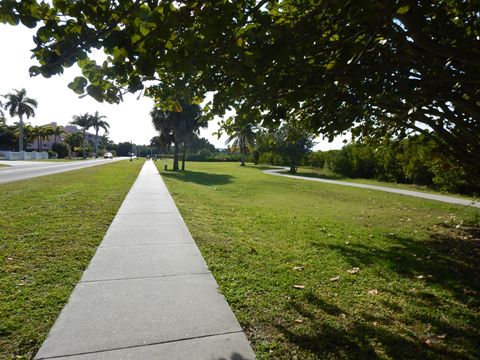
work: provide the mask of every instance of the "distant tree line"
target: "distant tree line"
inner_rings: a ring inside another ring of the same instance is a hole
[[[399,141],[386,143],[380,146],[366,143],[355,143],[344,146],[341,150],[318,151],[307,154],[302,160],[303,165],[326,169],[345,177],[354,178],[376,179],[382,181],[422,185],[439,190],[467,194],[480,194],[480,179],[470,176],[461,162],[445,155],[436,142],[419,135],[410,137]]]

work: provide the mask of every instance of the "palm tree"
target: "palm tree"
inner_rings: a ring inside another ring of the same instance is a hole
[[[41,142],[44,140],[48,139],[50,135],[53,135],[53,131],[51,127],[49,126],[34,126],[36,127],[32,127],[31,132],[30,131],[32,137],[36,140],[37,140],[37,150],[40,151],[42,150]],[[25,138],[27,137],[26,135]]]
[[[178,113],[168,111],[164,111],[158,108],[154,108],[150,113],[152,120],[153,125],[156,130],[160,133],[159,135],[162,140],[162,143],[169,142],[174,144],[174,154],[173,169],[174,171],[178,170],[178,155],[179,143],[174,131],[177,121],[178,117]]]
[[[32,137],[36,140],[37,144],[37,150],[40,151],[40,131],[41,133],[40,127],[36,126],[35,126],[31,129],[30,133]]]
[[[229,137],[226,142],[227,144],[233,141],[233,146],[239,149],[241,157],[241,166],[245,166],[246,155],[249,149],[249,148],[253,146],[255,137],[255,133],[251,124],[247,123],[243,124],[236,124],[229,129],[228,133]]]
[[[4,105],[5,110],[9,110],[10,116],[18,116],[20,120],[19,125],[19,151],[24,151],[24,142],[23,117],[24,115],[28,118],[36,116],[34,109],[38,107],[38,102],[35,100],[26,96],[26,90],[24,89],[18,90],[14,89],[15,93],[9,93],[3,96],[8,100]]]
[[[95,157],[99,156],[98,155],[98,133],[101,127],[107,133],[110,126],[108,122],[101,120],[107,117],[103,115],[99,115],[98,111],[97,110],[93,116],[92,114],[90,118],[90,122],[91,126],[95,129]]]
[[[182,145],[183,148],[183,155],[182,170],[185,170],[185,151],[187,143],[190,141],[193,133],[197,132],[200,127],[205,127],[208,122],[201,117],[201,110],[200,106],[194,104],[190,105],[185,102],[181,102],[181,111],[177,112],[173,111],[165,111],[155,108],[151,111],[152,122],[156,130],[160,132],[160,136],[163,140],[170,139],[174,144],[174,157],[173,170],[179,170],[179,150]]]
[[[195,134],[199,135],[199,129],[208,126],[208,120],[201,116],[201,109],[199,105],[191,104],[193,105],[183,104],[182,107],[182,130],[180,135],[182,139],[182,171],[186,170],[185,169],[186,150],[188,145],[192,140]]]
[[[90,128],[92,126],[91,119],[91,115],[87,113],[86,113],[82,115],[77,115],[73,116],[73,121],[70,123],[72,124],[80,126],[82,128],[83,142],[83,157],[86,158],[85,148],[86,136],[86,130]]]
[[[51,127],[50,126],[51,131],[51,135],[55,136],[54,137],[54,143],[57,143],[57,137],[62,136],[60,135],[66,134],[66,133],[62,126],[55,126],[55,128]]]
[[[32,126],[28,124],[25,124],[23,128],[24,138],[24,142],[27,144],[34,143],[37,138],[36,133],[35,127]],[[19,129],[17,129],[16,136],[19,137]],[[18,126],[19,128],[19,124],[18,123],[14,123]]]
[[[54,134],[54,132],[51,126],[42,126],[40,129],[40,134],[41,140],[49,140],[50,136]]]

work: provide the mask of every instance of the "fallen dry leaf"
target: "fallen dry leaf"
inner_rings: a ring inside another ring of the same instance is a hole
[[[423,342],[428,346],[432,346],[435,341],[431,341],[434,339],[428,339]]]
[[[435,344],[440,342],[440,340],[445,339],[447,335],[446,334],[442,334],[440,335],[436,335],[431,337],[427,339],[426,339],[424,343],[428,346],[431,346]]]
[[[294,265],[293,270],[300,271],[302,271],[306,268],[303,266],[295,266]]]
[[[371,289],[373,290],[369,290],[368,293],[370,295],[378,295],[379,291],[376,289]]]
[[[351,274],[355,274],[359,273],[360,269],[358,267],[354,267],[351,269],[347,270],[347,272]]]
[[[424,279],[429,278],[429,279],[433,278],[433,276],[429,274],[430,275],[422,275],[414,276],[418,279]]]
[[[329,279],[329,280],[333,282],[336,281],[338,281],[340,278],[340,276],[336,276]]]
[[[437,338],[433,337],[428,339],[423,342],[428,346],[432,346],[439,342],[439,340]]]
[[[305,321],[301,319],[295,319],[295,322],[298,323],[302,323]]]
[[[299,289],[303,289],[306,287],[303,285],[293,285],[294,288]]]

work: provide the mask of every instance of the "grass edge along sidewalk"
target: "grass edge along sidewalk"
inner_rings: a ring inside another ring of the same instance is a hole
[[[263,168],[250,166],[244,168],[235,163],[200,163],[188,162],[186,172],[161,171],[167,186],[221,289],[253,345],[258,359],[430,358],[474,359],[479,357],[480,279],[476,276],[480,257],[480,211],[475,208],[459,206],[383,192],[296,180],[262,174]],[[156,165],[163,169],[163,162]]]
[[[82,274],[131,186],[135,180],[142,165],[143,161],[133,162],[121,161],[115,163],[0,185],[0,237],[2,241],[0,247],[0,291],[2,300],[0,304],[0,359],[22,358],[29,359],[38,349]]]
[[[120,358],[143,359],[194,359],[198,360],[227,359],[254,360],[254,355],[239,324],[222,295],[218,293],[217,286],[157,170],[152,161],[147,161],[124,201],[90,263],[37,354],[34,359],[68,358],[73,359],[83,358],[85,353],[90,358],[116,359]]]

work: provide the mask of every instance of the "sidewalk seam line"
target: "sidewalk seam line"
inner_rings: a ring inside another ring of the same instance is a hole
[[[181,243],[156,243],[148,244],[150,243],[140,244],[128,245],[102,246],[97,247],[99,248],[118,248],[142,246],[164,246],[183,245],[197,245],[193,242],[183,242]]]
[[[200,275],[211,275],[210,271],[206,272],[197,273],[181,274],[162,275],[152,276],[138,277],[118,278],[109,279],[91,280],[80,280],[79,284],[80,283],[94,283],[119,281],[130,280],[154,279],[158,278],[177,277],[195,276]]]
[[[162,244],[154,243],[146,243],[127,245],[118,245],[112,246],[114,245],[104,245],[97,247],[100,248],[113,248],[117,247],[120,248],[126,247],[145,246],[156,245],[160,246],[171,245],[183,245],[192,244],[196,245],[194,242],[190,241],[191,242],[172,243],[166,243]]]
[[[219,333],[190,337],[172,340],[163,341],[138,345],[134,345],[123,347],[92,351],[72,354],[59,355],[47,357],[43,357],[36,359],[39,360],[55,359],[57,358],[79,356],[107,352],[119,350],[123,350],[143,347],[159,345],[172,343],[192,340],[212,337],[231,334],[244,333],[243,329],[234,331]]]

